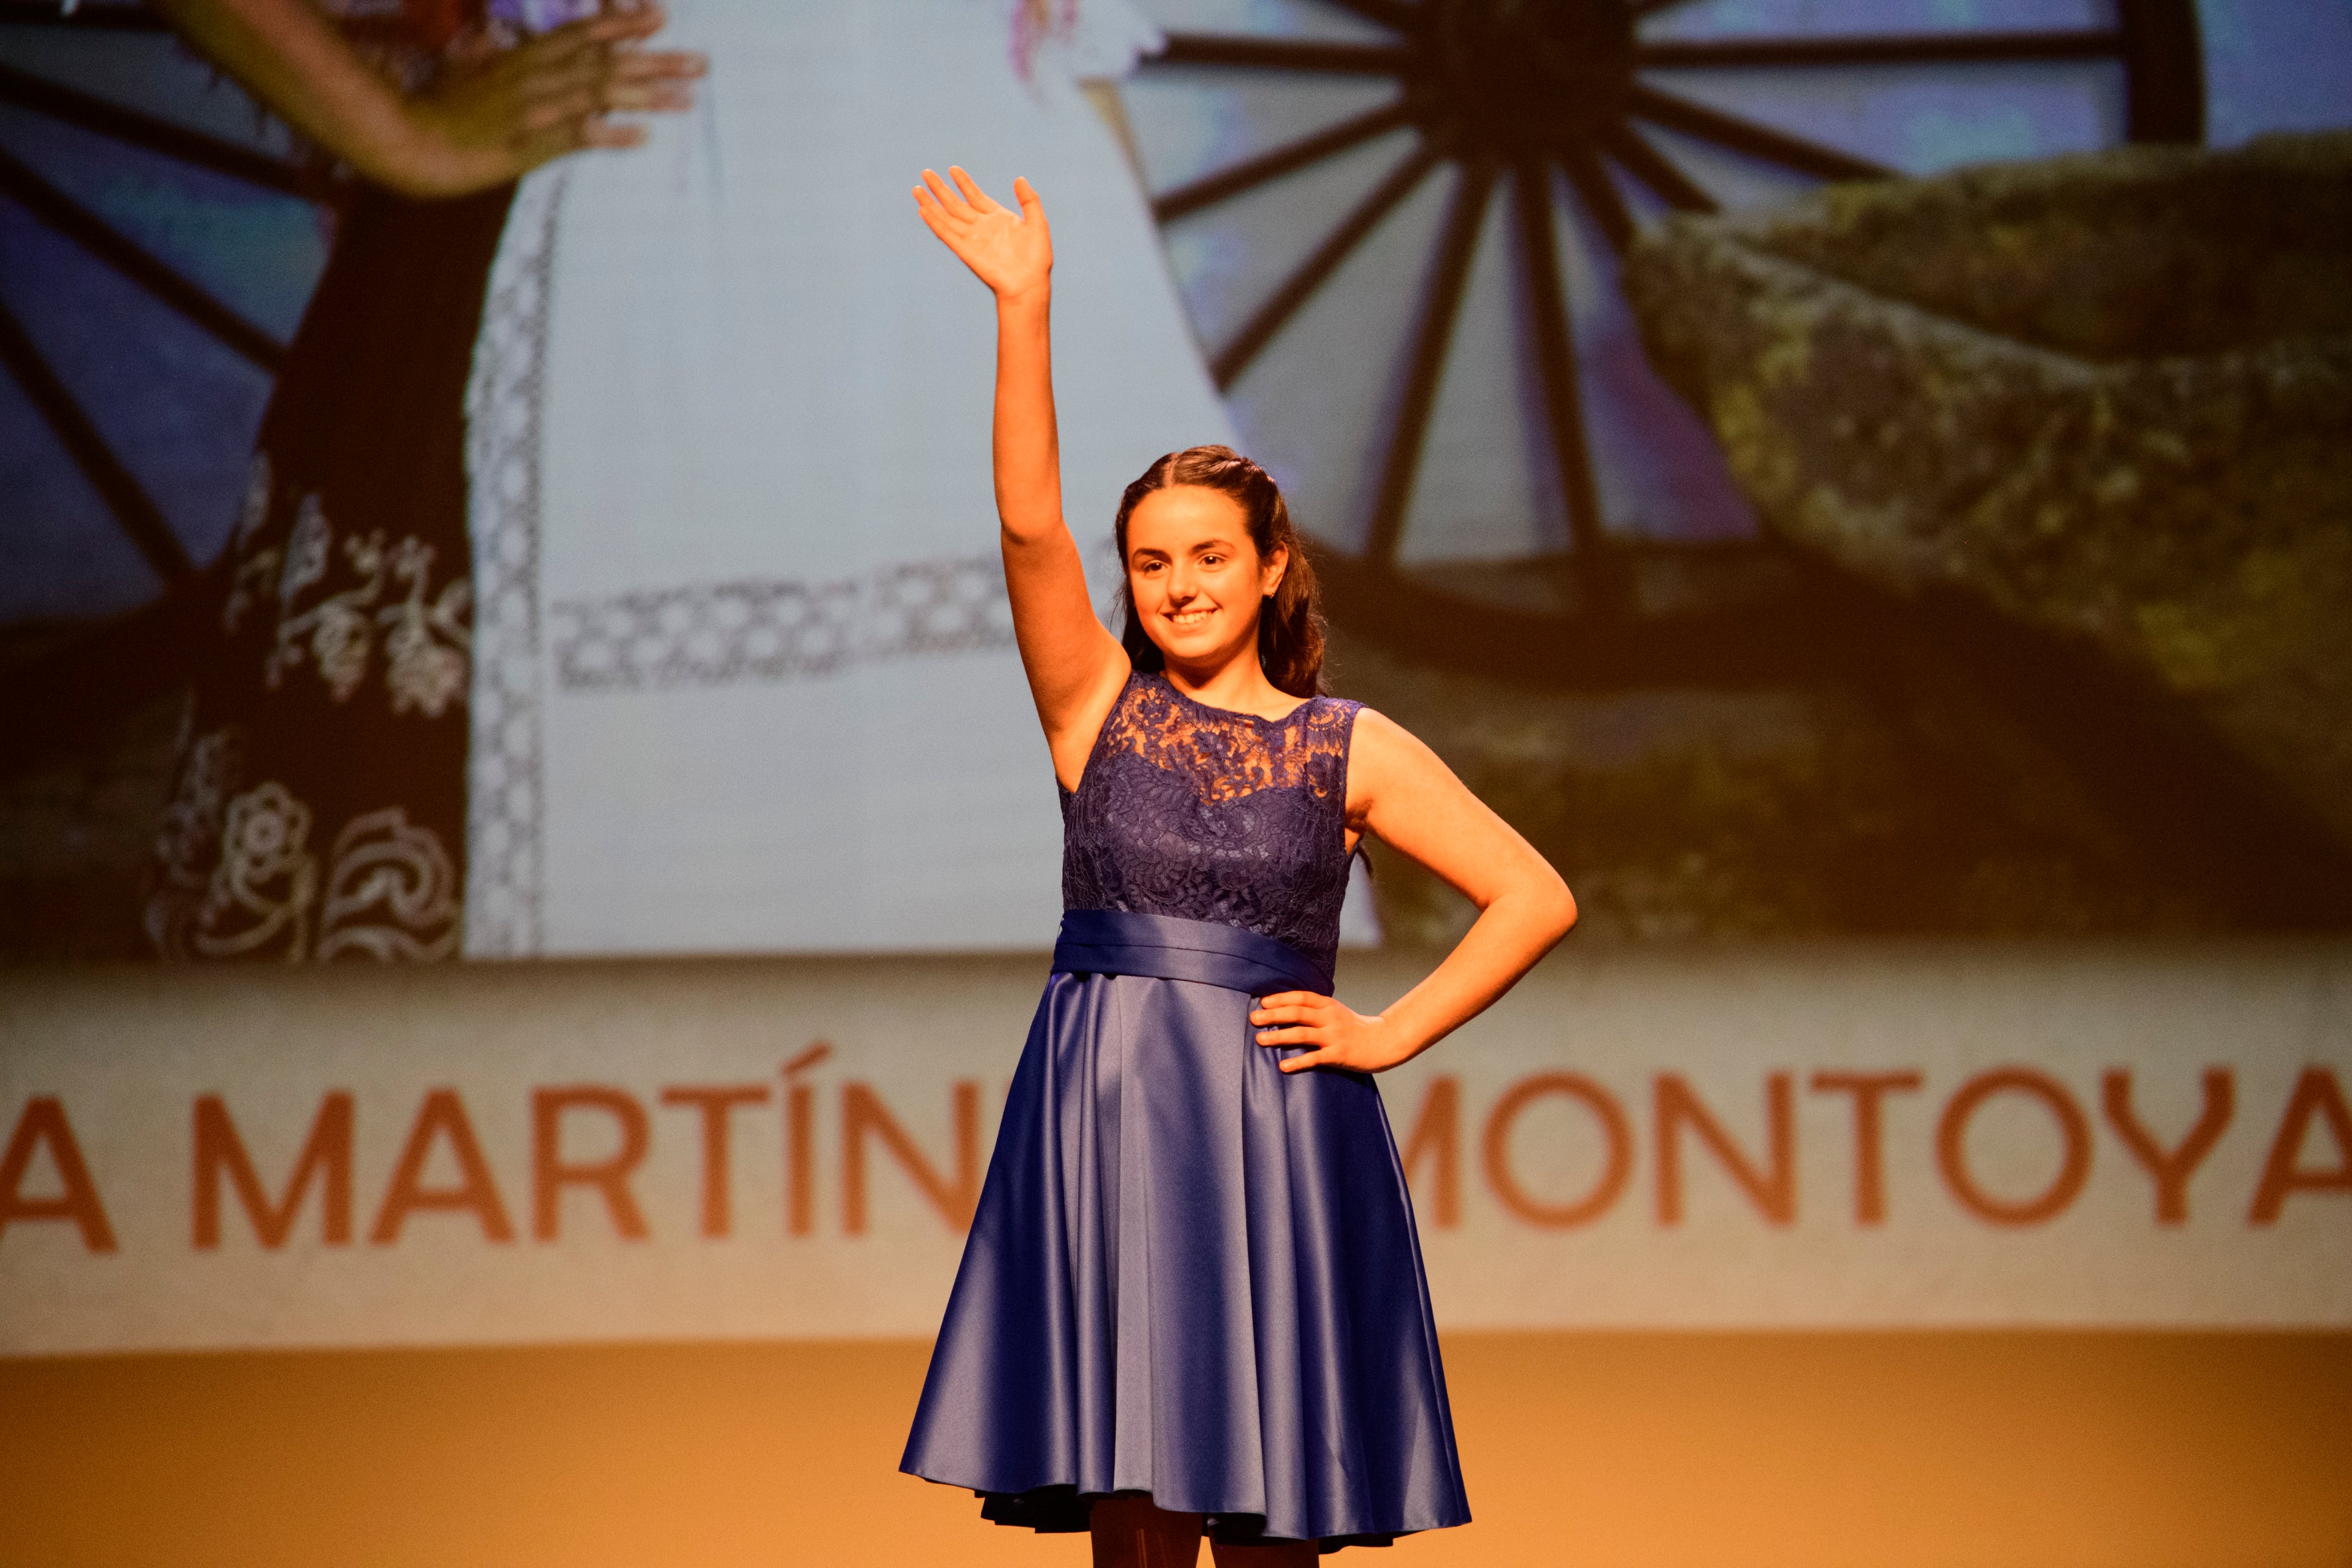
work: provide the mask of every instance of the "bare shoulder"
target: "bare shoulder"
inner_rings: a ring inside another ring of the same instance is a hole
[[[1371,707],[1360,706],[1356,713],[1350,744],[1348,775],[1348,804],[1350,814],[1360,814],[1383,795],[1392,795],[1401,787],[1454,778],[1451,771],[1433,751],[1404,727]]]

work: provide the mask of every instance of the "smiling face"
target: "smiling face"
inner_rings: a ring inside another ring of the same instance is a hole
[[[1127,578],[1130,602],[1146,634],[1170,662],[1198,669],[1219,668],[1245,649],[1255,653],[1261,604],[1279,584],[1287,563],[1286,552],[1276,549],[1262,561],[1251,538],[1246,513],[1234,499],[1217,490],[1197,486],[1174,486],[1154,491],[1136,504],[1127,521]]]

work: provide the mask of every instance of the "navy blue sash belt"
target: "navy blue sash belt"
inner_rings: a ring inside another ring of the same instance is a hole
[[[1333,991],[1331,977],[1318,962],[1279,940],[1217,922],[1117,910],[1069,910],[1064,914],[1053,962],[1054,972],[1130,975],[1192,981],[1259,996],[1300,989],[1328,995]]]

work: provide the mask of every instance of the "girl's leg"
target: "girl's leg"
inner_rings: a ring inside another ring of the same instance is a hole
[[[1202,1514],[1172,1512],[1156,1508],[1148,1494],[1101,1497],[1093,1503],[1090,1521],[1094,1568],[1192,1568],[1198,1558],[1203,1522]]]
[[[1272,1544],[1239,1545],[1213,1544],[1212,1552],[1215,1568],[1316,1568],[1318,1558],[1317,1542],[1301,1541]]]

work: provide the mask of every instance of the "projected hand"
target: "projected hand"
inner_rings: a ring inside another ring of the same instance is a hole
[[[697,53],[648,51],[635,47],[666,24],[657,5],[622,9],[556,28],[511,49],[484,56],[457,69],[434,91],[406,102],[406,117],[417,138],[405,188],[417,195],[456,195],[504,183],[559,155],[583,147],[632,147],[646,138],[642,125],[611,123],[603,117],[613,111],[676,111],[691,106],[690,81],[705,73],[707,59]]]
[[[952,186],[931,169],[923,171],[924,184],[913,190],[919,211],[929,227],[1002,300],[1026,295],[1047,285],[1052,265],[1051,236],[1038,195],[1024,179],[1016,178],[1013,190],[1021,209],[1018,215],[990,198],[961,167],[950,167]]]
[[[1360,1015],[1334,998],[1303,991],[1279,994],[1261,998],[1249,1021],[1259,1027],[1255,1041],[1265,1047],[1309,1047],[1307,1053],[1281,1061],[1281,1071],[1293,1073],[1326,1065],[1375,1072],[1398,1065],[1416,1054],[1416,1047],[1383,1016]]]

